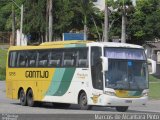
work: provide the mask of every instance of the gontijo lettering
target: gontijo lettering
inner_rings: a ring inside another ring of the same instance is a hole
[[[47,71],[26,71],[25,73],[25,77],[28,78],[48,78],[49,76],[49,72]]]

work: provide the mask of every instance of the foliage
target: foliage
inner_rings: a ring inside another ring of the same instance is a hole
[[[8,19],[9,16],[10,18],[11,10],[8,6],[10,5],[7,5],[7,3],[3,1],[1,1],[0,4],[0,24],[1,22],[0,27],[0,31],[6,31],[7,30],[6,27]]]
[[[110,24],[110,28],[109,35],[111,40],[113,36],[119,36],[120,39],[121,37],[122,21],[122,16],[127,20],[123,21],[125,22],[125,26],[128,26],[129,24],[130,18],[133,13],[134,9],[134,7],[131,0],[116,0],[118,1],[112,0],[108,0],[108,4],[110,12],[110,18],[109,16]],[[128,27],[126,27],[127,31],[127,32],[123,34],[125,34],[129,37]]]
[[[27,0],[26,2],[25,0],[24,7],[25,7],[24,10],[24,29],[25,33],[32,33],[41,32],[45,32],[45,16],[46,12],[44,11],[46,11],[45,7],[46,3],[46,0]]]
[[[124,0],[124,4],[122,0],[106,0],[110,10],[112,6],[113,10],[109,11],[109,35],[111,40],[113,36],[121,36],[122,15],[123,9],[123,3],[125,6],[125,11],[127,19],[126,26],[127,31],[126,32],[127,38],[127,42],[131,43],[142,44],[146,41],[150,40],[159,39],[160,37],[160,0],[138,0],[135,6],[133,6],[131,0]],[[68,32],[74,30],[79,31],[83,31],[83,25],[86,24],[89,28],[87,32],[93,37],[90,38],[97,38],[98,34],[103,35],[104,12],[99,10],[94,7],[92,0],[53,0],[53,34],[54,38],[61,38],[63,32]],[[45,38],[45,34],[48,27],[48,23],[46,21],[47,9],[47,0],[14,0],[19,6],[24,5],[24,17],[23,32],[32,36],[32,39],[35,39],[37,41],[42,38]],[[18,29],[20,26],[20,10],[14,3],[9,0],[0,0],[0,31],[12,31],[12,4],[16,13],[16,28]]]
[[[53,31],[55,35],[61,36],[63,34],[61,33],[68,32],[72,29],[72,26],[71,25],[73,20],[75,16],[75,14],[72,9],[72,4],[70,4],[70,1],[72,0],[55,0],[53,4],[53,18],[54,22],[53,27],[54,28]]]
[[[133,15],[133,19],[132,17],[130,26],[132,33],[132,38],[135,40],[141,40],[143,44],[144,41],[150,41],[155,39],[156,38],[160,38],[160,31],[159,33],[160,25],[160,4],[159,0],[140,0],[138,1],[137,2],[137,7]]]
[[[6,65],[7,51],[5,50],[1,50],[0,48],[0,80],[5,80],[6,66]]]

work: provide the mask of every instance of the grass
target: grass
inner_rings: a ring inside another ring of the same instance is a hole
[[[158,83],[150,83],[149,86],[149,98],[152,99],[160,99],[160,82]]]
[[[150,75],[149,78],[149,82],[160,82],[160,79],[152,75]]]
[[[0,49],[0,80],[5,80],[6,68],[6,62],[7,54],[7,50],[4,50]]]
[[[149,98],[152,99],[160,99],[160,92],[159,94],[160,90],[160,79],[157,78],[151,75],[149,77],[149,83],[150,81],[149,86]]]

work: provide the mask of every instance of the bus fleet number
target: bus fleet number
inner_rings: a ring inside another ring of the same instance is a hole
[[[16,72],[9,72],[9,76],[16,76]]]

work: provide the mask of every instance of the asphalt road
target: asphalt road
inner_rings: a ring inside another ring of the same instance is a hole
[[[91,110],[79,110],[78,105],[71,105],[71,107],[67,109],[59,108],[58,109],[53,107],[50,103],[46,103],[39,107],[34,107],[22,106],[20,105],[18,100],[14,100],[6,98],[5,91],[5,83],[4,81],[0,81],[0,114],[35,114],[122,114],[118,112],[113,108],[103,107],[93,107],[93,109]],[[160,113],[160,100],[150,100],[146,106],[144,107],[130,107],[128,111],[125,113],[136,113],[140,114],[147,113]]]

